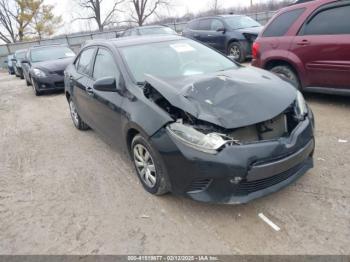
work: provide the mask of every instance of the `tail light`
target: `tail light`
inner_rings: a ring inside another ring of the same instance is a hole
[[[257,59],[259,55],[259,50],[260,52],[259,48],[260,50],[260,45],[256,42],[254,42],[252,48],[252,53],[253,59]]]

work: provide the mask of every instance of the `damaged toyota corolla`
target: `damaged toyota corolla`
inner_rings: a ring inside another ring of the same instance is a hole
[[[79,129],[84,130],[90,127],[100,134],[110,144],[130,154],[143,187],[152,194],[159,195],[169,192],[185,196],[198,201],[233,204],[244,203],[281,189],[305,174],[313,166],[314,138],[314,118],[301,93],[290,84],[272,73],[259,69],[240,65],[217,52],[197,42],[177,36],[151,36],[111,40],[97,40],[85,46],[75,60],[65,71],[65,91],[74,125]]]

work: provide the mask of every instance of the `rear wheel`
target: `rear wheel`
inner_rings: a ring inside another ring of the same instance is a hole
[[[287,65],[277,65],[279,66],[272,67],[270,70],[270,71],[283,77],[284,78],[299,90],[300,90],[300,83],[299,79],[297,75],[291,67]]]
[[[133,159],[134,165],[137,172],[139,178],[144,188],[150,193],[156,195],[162,195],[168,193],[170,188],[165,169],[156,152],[149,143],[144,137],[140,135],[136,135],[132,141],[131,146],[131,155]]]
[[[75,104],[72,99],[69,99],[69,103],[70,113],[72,120],[76,128],[80,130],[88,130],[89,128],[89,126],[82,120],[77,111]]]

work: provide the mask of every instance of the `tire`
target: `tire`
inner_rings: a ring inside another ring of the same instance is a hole
[[[276,66],[270,69],[270,71],[283,77],[284,78],[293,85],[296,89],[300,90],[301,88],[300,81],[297,75],[293,69],[290,66],[286,65],[278,65],[280,66]]]
[[[132,141],[131,146],[131,154],[134,165],[138,176],[145,190],[152,194],[157,195],[164,195],[170,191],[170,185],[166,171],[166,170],[160,159],[160,158],[156,152],[149,143],[144,137],[140,135],[136,135]],[[147,160],[147,152],[149,156]],[[146,163],[146,167],[142,166]]]
[[[88,130],[89,128],[89,127],[81,118],[76,109],[76,107],[72,99],[69,99],[69,105],[70,113],[74,126],[79,130],[83,130],[81,131]]]
[[[22,79],[24,79],[24,75],[22,74],[20,74],[20,79],[24,80]]]
[[[26,84],[27,86],[31,86],[31,82],[26,78],[28,77],[25,77]]]
[[[245,53],[240,43],[236,42],[232,42],[229,46],[228,49],[228,53],[227,51],[228,56],[232,56],[234,59],[236,61],[240,63],[244,62],[246,60],[245,55]]]
[[[40,90],[38,90],[37,84],[34,79],[30,79],[32,80],[32,85],[34,92],[36,96],[40,96],[42,93],[41,94]]]

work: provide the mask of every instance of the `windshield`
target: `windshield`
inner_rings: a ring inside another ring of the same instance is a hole
[[[149,74],[157,77],[168,78],[173,78],[193,75],[206,74],[236,68],[238,67],[235,63],[224,56],[209,48],[201,44],[191,40],[182,40],[178,41],[174,41],[157,43],[153,43],[142,45],[132,46],[121,48],[121,53],[133,76],[138,83],[143,83],[145,80],[145,74]]]
[[[51,60],[61,59],[69,57],[74,57],[75,55],[73,51],[67,47],[57,46],[54,47],[36,48],[31,51],[31,61],[35,63],[36,62],[40,62],[44,61]]]
[[[26,52],[27,51],[19,51],[21,52],[16,52],[15,56],[16,56],[17,59],[22,60],[25,58]]]
[[[145,35],[160,34],[178,34],[175,31],[170,28],[166,27],[153,27],[149,28],[139,28],[139,31],[141,35]]]
[[[230,26],[231,29],[240,29],[254,27],[259,27],[262,25],[258,23],[258,22],[247,16],[234,16],[226,18],[225,19],[226,23]]]

